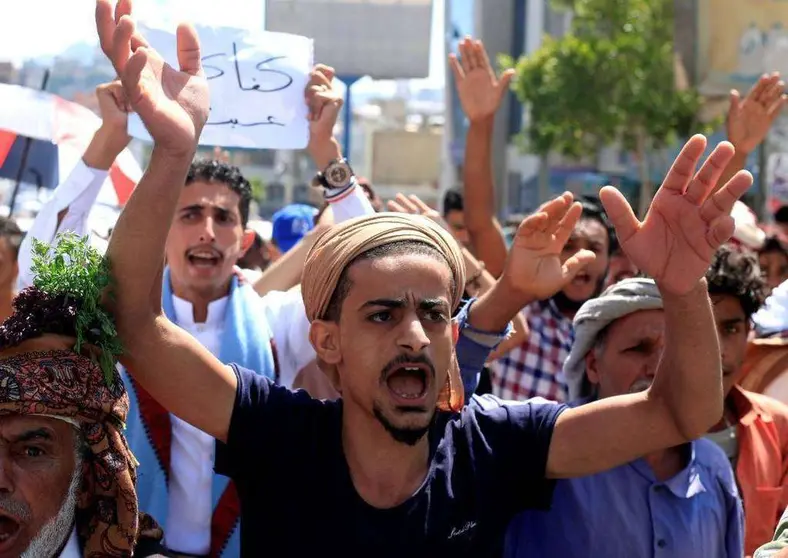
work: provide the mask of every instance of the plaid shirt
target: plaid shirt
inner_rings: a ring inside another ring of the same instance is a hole
[[[493,394],[505,400],[523,400],[535,397],[542,397],[553,401],[564,402],[568,395],[567,387],[563,375],[563,365],[569,354],[574,340],[572,320],[562,315],[552,300],[533,302],[523,310],[530,330],[528,338],[522,345],[513,349],[505,356],[492,363],[490,367]]]

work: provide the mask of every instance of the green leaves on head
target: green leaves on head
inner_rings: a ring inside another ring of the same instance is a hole
[[[33,260],[34,286],[42,291],[54,296],[63,296],[76,302],[78,306],[75,323],[76,342],[75,351],[80,352],[83,344],[87,343],[100,350],[99,363],[108,386],[112,386],[116,379],[115,368],[116,358],[123,352],[112,317],[101,305],[103,292],[112,284],[109,263],[96,249],[90,246],[88,237],[81,237],[73,233],[64,233],[57,236],[52,246],[33,239]]]

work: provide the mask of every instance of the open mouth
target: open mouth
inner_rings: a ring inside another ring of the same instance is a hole
[[[386,385],[393,395],[406,402],[416,402],[425,397],[430,385],[431,372],[429,368],[422,364],[404,364],[391,372],[386,379]]]
[[[16,536],[21,531],[21,526],[20,522],[13,518],[0,512],[0,549],[8,545],[12,544]]]
[[[591,280],[591,275],[586,272],[580,271],[575,277],[572,281],[572,282],[580,284],[586,284],[590,282]]]
[[[197,249],[187,252],[187,258],[192,266],[204,268],[212,268],[218,266],[221,261],[221,254],[214,250],[202,249]]]

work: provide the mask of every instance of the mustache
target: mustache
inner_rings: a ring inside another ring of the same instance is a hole
[[[223,256],[222,252],[212,245],[202,244],[204,245],[195,246],[190,248],[186,251],[186,255],[189,256],[196,252],[210,252],[218,258],[222,258]]]
[[[30,507],[26,504],[13,499],[9,496],[0,494],[0,512],[20,521],[25,522],[30,521],[32,514]]]
[[[402,353],[385,365],[381,372],[380,380],[381,384],[385,382],[388,375],[395,370],[407,364],[411,365],[416,364],[427,366],[433,379],[435,378],[435,369],[433,364],[429,358],[424,355],[410,355]]]

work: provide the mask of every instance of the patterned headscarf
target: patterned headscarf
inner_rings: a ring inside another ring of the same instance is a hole
[[[55,335],[46,335],[24,341],[19,345],[0,351],[0,416],[12,414],[46,416],[77,424],[90,450],[89,457],[83,461],[82,482],[77,500],[76,527],[85,557],[130,557],[140,537],[161,540],[162,532],[150,517],[139,513],[135,488],[137,464],[123,434],[129,400],[119,375],[109,387],[101,369],[92,358],[73,352],[74,339]]]

